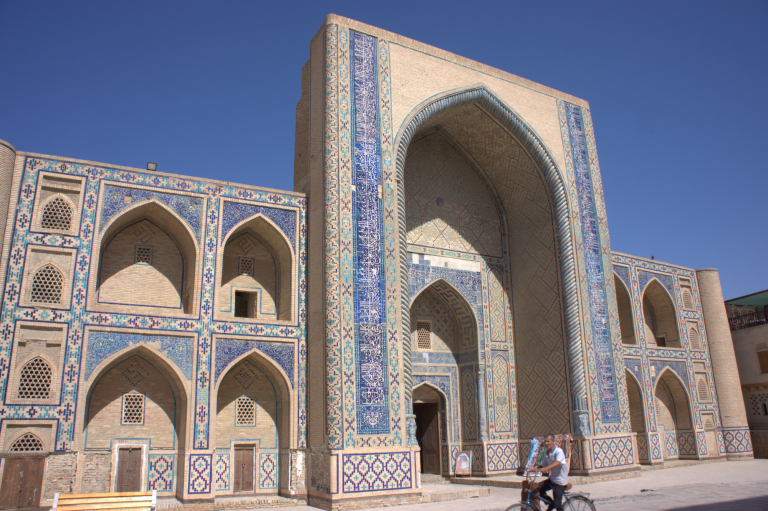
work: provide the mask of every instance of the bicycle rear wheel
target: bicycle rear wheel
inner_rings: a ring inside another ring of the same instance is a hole
[[[588,498],[580,495],[576,495],[568,498],[564,504],[564,511],[596,511],[594,503]]]

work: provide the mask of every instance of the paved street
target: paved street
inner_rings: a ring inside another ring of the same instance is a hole
[[[577,486],[574,491],[587,492],[595,500],[597,509],[601,511],[641,511],[692,510],[715,511],[744,510],[768,510],[768,459],[739,462],[715,463],[642,472],[642,477]],[[402,511],[502,511],[519,499],[521,490],[490,487],[491,497],[464,499],[455,501],[382,508],[375,510]],[[307,511],[307,507],[281,508],[286,511]],[[480,488],[477,486],[451,485],[456,488]]]

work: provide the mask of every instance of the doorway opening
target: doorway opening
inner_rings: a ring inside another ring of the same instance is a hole
[[[234,468],[235,472],[234,483],[234,492],[250,492],[254,491],[255,451],[255,446],[237,446],[235,449],[235,461]]]
[[[440,431],[439,408],[438,403],[414,403],[414,413],[416,416],[416,422],[417,428],[416,435],[420,447],[421,465],[421,473],[440,474]]]
[[[4,461],[5,467],[0,490],[0,508],[6,509],[39,507],[45,464],[45,457],[25,457],[23,458],[8,458]]]
[[[130,492],[141,491],[142,457],[142,448],[121,448],[118,452],[118,461],[115,492]]]
[[[256,292],[235,291],[235,317],[248,318],[256,318],[256,305],[258,302],[257,297],[259,293]]]

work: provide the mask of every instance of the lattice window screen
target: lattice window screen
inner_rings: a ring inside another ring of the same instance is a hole
[[[63,284],[63,276],[61,272],[53,266],[48,264],[36,272],[33,279],[30,301],[37,303],[60,303]]]
[[[121,423],[125,425],[129,425],[144,424],[144,410],[145,398],[144,394],[134,393],[123,394],[122,418]]]
[[[135,259],[135,264],[152,264],[152,247],[146,246],[136,246]]]
[[[30,399],[46,399],[50,397],[51,392],[52,370],[49,364],[43,359],[39,357],[35,357],[24,365],[21,371],[20,376],[17,394],[17,398]]]
[[[689,337],[691,348],[695,350],[699,350],[702,348],[701,344],[701,340],[698,332],[695,328],[691,327],[689,330]]]
[[[248,397],[240,397],[236,399],[236,426],[256,426],[256,404],[254,400]]]
[[[239,258],[239,264],[238,275],[247,275],[254,276],[254,260],[250,258]]]
[[[431,323],[427,322],[423,322],[419,321],[417,324],[417,345],[418,349],[423,349],[427,350],[432,349]]]
[[[752,415],[764,415],[764,410],[762,405],[768,402],[768,394],[764,393],[765,394],[754,394],[750,396],[750,400],[751,408]]]
[[[32,433],[26,433],[16,440],[12,445],[10,449],[11,452],[19,452],[40,451],[44,450],[41,440]]]
[[[710,401],[708,385],[706,378],[703,376],[699,376],[697,380],[697,389],[699,401]]]
[[[47,203],[44,208],[41,223],[41,228],[63,230],[70,230],[73,213],[71,208],[64,199],[57,197]]]
[[[683,302],[684,308],[689,310],[694,309],[694,303],[691,291],[687,288],[683,288],[682,293]]]

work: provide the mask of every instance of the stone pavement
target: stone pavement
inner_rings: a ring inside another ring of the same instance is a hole
[[[599,511],[633,511],[700,510],[705,511],[768,510],[768,458],[748,461],[713,463],[656,470],[642,471],[640,477],[575,486],[573,491],[589,493]],[[491,487],[489,497],[467,499],[383,508],[373,508],[372,511],[502,511],[520,499],[520,490],[514,489]],[[308,511],[311,507],[281,507],[281,511]],[[454,488],[469,487],[465,485],[449,485]]]

